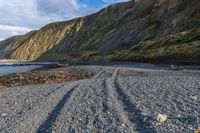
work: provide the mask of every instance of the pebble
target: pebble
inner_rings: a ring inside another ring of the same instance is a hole
[[[157,119],[158,122],[162,123],[166,121],[167,119],[167,115],[163,114],[158,114]]]
[[[1,116],[2,117],[6,117],[8,115],[6,113],[2,113]]]
[[[195,100],[199,99],[196,97],[198,96],[192,96],[191,98]]]

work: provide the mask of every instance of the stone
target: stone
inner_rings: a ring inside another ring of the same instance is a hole
[[[166,121],[167,119],[167,115],[163,114],[158,114],[157,119],[158,122],[162,123]]]
[[[198,96],[192,96],[191,98],[195,100],[199,99],[196,97]]]
[[[6,113],[2,113],[1,116],[2,117],[6,117],[8,115]]]

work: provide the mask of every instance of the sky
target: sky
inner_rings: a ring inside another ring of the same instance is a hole
[[[11,36],[24,34],[32,30],[34,30],[38,29],[47,24],[51,22],[69,20],[73,18],[88,15],[96,12],[104,7],[108,6],[110,4],[127,1],[129,0],[0,0],[0,40],[3,40]]]

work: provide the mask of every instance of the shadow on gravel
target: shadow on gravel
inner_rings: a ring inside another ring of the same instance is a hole
[[[103,86],[104,90],[103,91],[105,97],[106,97],[105,101],[104,99],[102,103],[103,109],[102,111],[104,112],[107,112],[109,109],[107,102],[108,104],[108,93],[106,88],[107,88],[106,84],[106,80],[103,81]]]
[[[64,107],[65,104],[70,97],[73,92],[77,86],[75,86],[69,91],[68,91],[58,103],[54,109],[48,116],[44,122],[40,125],[37,131],[37,133],[51,133],[52,131],[52,127],[54,123],[55,122],[57,117],[59,116],[61,112]]]
[[[118,84],[116,80],[114,81],[116,88],[117,92],[119,96],[119,99],[123,102],[124,110],[127,112],[129,119],[131,122],[136,124],[136,130],[141,133],[155,133],[156,131],[152,124],[149,121],[148,123],[148,118],[146,121],[145,118],[142,114],[140,108],[139,110],[135,104],[131,102],[130,98],[122,89],[121,85]]]

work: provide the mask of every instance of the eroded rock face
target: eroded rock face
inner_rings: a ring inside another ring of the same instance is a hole
[[[14,37],[6,40],[0,43],[0,58],[8,58],[24,60],[30,60],[39,58],[70,59],[70,55],[76,55],[76,53],[83,53],[86,51],[94,51],[105,52],[123,49],[124,48],[129,48],[143,41],[160,38],[164,36],[181,32],[191,29],[200,27],[200,0],[138,0],[137,1],[128,2],[111,5],[95,14],[80,18],[79,18],[64,22],[60,22],[49,24],[37,31],[18,37]]]

